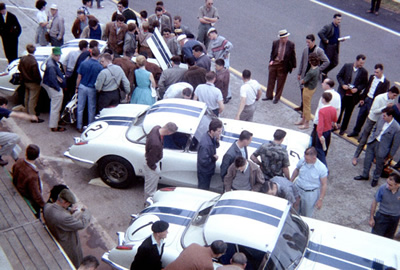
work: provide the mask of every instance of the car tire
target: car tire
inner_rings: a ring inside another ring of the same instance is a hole
[[[135,175],[134,170],[130,162],[123,158],[118,156],[108,156],[103,158],[98,162],[98,166],[99,174],[103,182],[110,186],[114,188],[125,188],[129,187],[131,183],[135,181],[136,176]]]

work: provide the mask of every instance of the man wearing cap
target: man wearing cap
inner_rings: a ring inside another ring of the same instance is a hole
[[[17,18],[15,15],[7,11],[5,3],[0,2],[0,14],[1,12],[0,21],[0,35],[2,38],[3,46],[5,55],[9,63],[18,58],[18,39],[21,33],[21,27]]]
[[[154,223],[151,228],[153,232],[149,237],[145,239],[139,247],[130,268],[132,270],[140,270],[144,269],[149,270],[158,270],[162,269],[162,264],[161,260],[163,253],[165,244],[163,240],[167,237],[168,231],[169,223],[161,220]]]
[[[50,108],[49,127],[52,132],[65,131],[66,129],[62,127],[58,127],[58,124],[60,116],[60,111],[62,106],[63,98],[63,89],[66,85],[64,75],[61,71],[59,66],[59,62],[61,55],[61,47],[54,47],[52,50],[52,55],[47,61],[43,79],[42,86],[46,91],[50,99]]]
[[[198,35],[197,40],[202,43],[207,47],[209,42],[208,36],[207,33],[210,28],[218,21],[219,17],[218,10],[213,5],[213,0],[205,0],[205,5],[199,8],[198,16],[196,17],[198,18],[200,23],[198,29]]]
[[[186,61],[190,58],[193,57],[193,53],[192,51],[193,47],[200,44],[199,42],[191,38],[189,38],[184,34],[178,36],[177,40],[181,48],[181,50],[184,61]]]
[[[296,63],[295,44],[287,39],[290,34],[285,29],[279,31],[279,40],[275,40],[273,43],[270,57],[268,83],[266,97],[262,100],[272,100],[275,86],[275,81],[277,86],[276,91],[275,98],[273,102],[274,104],[278,103],[281,97],[287,76],[288,73],[291,73],[294,68],[296,68]]]
[[[216,60],[221,58],[224,59],[226,68],[229,68],[230,51],[231,51],[233,47],[232,43],[222,36],[218,34],[216,28],[212,27],[208,30],[207,34],[210,41],[210,45],[208,53],[209,58],[213,58]]]
[[[48,25],[50,38],[51,46],[62,46],[64,43],[63,36],[64,38],[65,31],[64,20],[58,13],[58,7],[56,4],[52,4],[50,8],[50,20]]]
[[[83,254],[78,232],[78,230],[84,229],[89,225],[91,216],[90,211],[82,207],[79,211],[76,206],[72,207],[77,201],[73,193],[68,189],[63,189],[60,193],[56,202],[54,203],[47,203],[44,207],[43,213],[46,224],[52,234],[62,247],[76,268],[78,268],[83,258]],[[81,212],[77,215],[71,215],[77,211]]]
[[[79,38],[81,37],[81,34],[84,28],[87,27],[90,19],[97,19],[92,15],[86,14],[85,10],[81,8],[80,7],[77,11],[77,17],[74,22],[72,27],[71,31],[74,37],[78,39]]]

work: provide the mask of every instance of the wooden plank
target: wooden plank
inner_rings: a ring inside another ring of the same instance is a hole
[[[15,203],[9,207],[16,207],[13,205],[16,205],[19,209],[18,213],[16,213],[17,218],[25,219],[27,220],[22,223],[25,223],[29,221],[32,221],[37,218],[35,217],[29,207],[27,207],[26,203],[14,186],[12,182],[12,178],[9,172],[3,167],[2,171],[0,167],[0,180],[3,181],[3,182],[7,189],[9,194],[10,194],[10,199],[12,198],[14,202]],[[15,210],[15,208],[12,209]]]
[[[2,205],[2,206],[0,210],[3,216],[4,216],[4,220],[8,223],[3,225],[6,227],[2,228],[3,229],[11,228],[11,227],[19,225],[19,223],[9,206],[9,205],[13,203],[6,197],[4,197],[2,192],[0,192],[0,205]]]
[[[62,252],[58,247],[51,237],[49,232],[45,229],[42,226],[43,230],[39,230],[38,226],[40,225],[34,223],[34,227],[38,229],[37,230],[40,236],[46,245],[49,249],[49,251],[53,256],[57,263],[59,268],[64,270],[67,269],[75,269],[70,266],[70,265],[67,260],[64,256]],[[65,254],[64,252],[65,256],[68,256]]]
[[[22,268],[19,269],[27,269],[25,268],[32,264],[32,262],[29,257],[25,250],[21,244],[14,231],[12,230],[11,230],[9,231],[4,232],[4,234],[10,244],[10,245],[17,257],[17,260],[22,264]]]
[[[0,207],[0,231],[5,229],[10,228],[10,226],[6,218],[4,213],[3,212],[7,207],[2,197],[0,195],[0,205],[2,205],[2,207]]]
[[[8,240],[5,236],[4,233],[1,233],[0,236],[0,242],[4,252],[6,255],[9,261],[14,269],[23,269],[23,267],[15,253]]]
[[[29,231],[29,235],[35,245],[48,269],[56,269],[57,264],[58,264],[53,255],[54,252],[60,252],[57,250],[58,251],[50,250],[49,248],[45,242],[42,238],[39,231],[42,231],[43,233],[47,233],[44,228],[42,223],[38,221],[37,223],[33,223],[30,227],[31,231]]]
[[[40,250],[38,250],[38,247],[41,247],[40,242],[36,242],[32,241],[31,234],[32,234],[34,229],[33,228],[31,224],[27,224],[27,225],[15,229],[14,231],[16,235],[23,247],[25,251],[28,255],[29,256],[31,261],[30,267],[35,267],[38,269],[46,269],[47,267],[43,259],[42,259]]]

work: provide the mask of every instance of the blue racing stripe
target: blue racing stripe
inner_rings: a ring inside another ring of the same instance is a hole
[[[246,209],[242,209],[235,207],[217,207],[219,208],[214,208],[210,214],[210,216],[213,215],[233,215],[247,218],[259,221],[276,227],[279,225],[280,219],[267,215],[257,212]]]
[[[131,123],[132,122],[120,121],[105,121],[107,124],[115,126],[129,126]]]
[[[189,225],[191,221],[191,219],[181,217],[177,216],[173,216],[165,214],[151,213],[152,214],[160,218],[160,220],[166,221],[166,222],[178,225],[185,226]]]
[[[187,105],[183,104],[171,103],[167,103],[165,104],[158,104],[151,107],[151,109],[156,108],[176,108],[187,109],[193,111],[201,112],[204,109],[194,106]]]
[[[97,120],[105,120],[103,121],[109,120],[113,120],[128,121],[132,121],[136,118],[135,117],[131,117],[115,116],[104,116],[106,117],[102,117]]]
[[[198,113],[181,109],[175,108],[177,109],[171,108],[160,108],[153,110],[154,109],[150,109],[147,113],[147,114],[163,112],[175,113],[183,115],[186,115],[198,118],[200,115],[200,113]]]
[[[308,248],[312,253],[317,252],[331,256],[357,264],[370,269],[385,269],[386,267],[382,264],[353,254],[336,249],[327,246],[321,245],[318,244],[310,241],[308,247]],[[343,269],[347,269],[345,268],[340,268]],[[316,256],[318,257],[320,254]],[[359,269],[363,269],[365,268],[361,268]]]
[[[193,211],[186,210],[182,209],[167,207],[150,207],[145,209],[140,213],[162,213],[171,214],[184,217],[191,218],[195,215],[195,212]]]
[[[261,204],[256,203],[243,200],[238,200],[230,199],[226,200],[219,200],[215,207],[224,206],[234,206],[246,208],[253,210],[259,211],[276,217],[280,219],[283,215],[283,211],[280,210],[272,207]]]
[[[233,143],[235,141],[239,139],[239,136],[240,134],[229,132],[225,132],[225,130],[222,134],[222,136],[221,140],[224,141]],[[250,146],[251,147],[257,148],[262,144],[271,142],[271,140],[262,139],[262,138],[253,137]],[[281,145],[285,150],[287,147],[287,145],[281,144]]]
[[[154,33],[151,37],[152,41],[153,39],[154,44],[159,52],[164,61],[168,67],[171,67],[171,61],[165,49],[162,45],[160,40],[159,39],[158,35]]]
[[[335,258],[332,258],[322,254],[319,254],[315,252],[310,250],[306,250],[305,255],[305,257],[312,261],[340,269],[365,270],[365,269],[366,268],[355,265],[349,263],[344,261],[339,260]],[[378,268],[381,269],[385,269],[383,268]]]

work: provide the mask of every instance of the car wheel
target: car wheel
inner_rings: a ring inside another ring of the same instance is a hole
[[[126,159],[116,156],[108,156],[101,159],[98,163],[98,167],[100,176],[103,181],[108,185],[114,188],[127,188],[135,179],[135,174],[132,165]]]

